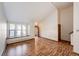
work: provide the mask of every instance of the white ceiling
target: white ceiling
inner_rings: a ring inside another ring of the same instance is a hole
[[[48,13],[51,13],[49,12],[54,9],[52,9],[52,4],[50,3],[43,3],[45,2],[42,3],[38,2],[40,3],[30,2],[21,2],[11,3],[7,2],[9,3],[4,3],[4,7],[6,15],[8,19],[8,21],[19,22],[27,22],[28,24],[29,21],[40,20],[44,18]]]
[[[52,4],[56,7],[60,9],[65,8],[74,4],[71,2],[52,2]]]
[[[6,16],[8,20],[8,21],[17,22],[21,22],[25,23],[23,22],[27,23],[31,21],[39,20],[43,20],[52,10],[52,14],[54,10],[53,5],[53,4],[57,7],[67,6],[67,5],[71,3],[57,3],[43,2],[6,2],[4,3],[3,3]]]

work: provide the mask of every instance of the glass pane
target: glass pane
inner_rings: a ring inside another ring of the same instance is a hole
[[[30,25],[28,25],[28,35],[30,35]]]
[[[19,37],[21,36],[21,31],[16,31],[16,36]]]
[[[10,38],[13,37],[14,37],[14,31],[10,31]]]
[[[14,30],[15,28],[15,24],[10,24],[10,30]]]
[[[26,31],[22,31],[22,36],[26,36]]]
[[[19,25],[16,25],[16,29],[19,30],[21,30],[21,24],[17,24]]]
[[[22,30],[26,30],[26,26],[24,25],[22,25]]]

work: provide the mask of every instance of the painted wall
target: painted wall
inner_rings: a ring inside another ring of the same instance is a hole
[[[5,48],[6,42],[6,27],[7,29],[6,25],[7,27],[6,21],[4,16],[2,3],[0,3],[0,54],[1,56]]]
[[[60,16],[59,14],[60,18],[61,28],[61,39],[63,40],[70,41],[70,34],[69,33],[73,31],[73,6],[70,6],[65,8],[61,10],[60,11]]]
[[[57,24],[58,26],[58,21],[57,17],[58,19],[57,10],[53,5],[52,9],[53,7],[53,11],[51,11],[49,15],[42,21],[41,21],[39,25],[40,27],[40,33],[41,37],[43,37],[53,40],[58,41],[58,31]]]
[[[79,53],[79,3],[77,2],[75,2],[74,5],[74,25],[73,23],[74,27],[73,30],[74,28],[73,40],[73,46],[74,50],[73,48],[74,52]]]

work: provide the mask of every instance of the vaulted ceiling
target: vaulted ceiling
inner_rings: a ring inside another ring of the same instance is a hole
[[[52,9],[52,4],[50,3],[38,3],[32,2],[34,3],[30,2],[18,2],[14,3],[4,3],[4,7],[7,19],[9,20],[7,21],[21,22],[27,22],[36,20],[40,20],[44,18],[49,12],[50,14],[50,11],[54,9]]]
[[[52,2],[52,3],[55,7],[60,9],[68,7],[73,5],[73,3],[71,2]]]
[[[71,3],[58,3],[44,2],[4,2],[3,4],[6,17],[7,17],[8,21],[17,22],[21,22],[25,23],[23,22],[27,23],[31,21],[42,20],[50,13],[52,12],[53,14],[54,9],[53,4],[57,7],[62,7],[64,5],[65,6],[69,6],[67,5]]]

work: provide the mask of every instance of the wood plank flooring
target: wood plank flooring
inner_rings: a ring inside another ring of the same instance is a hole
[[[58,42],[51,40],[48,39],[35,37],[35,39],[28,40],[23,42],[16,43],[7,45],[7,48],[5,53],[4,56],[78,56],[79,54],[74,53],[73,51],[73,47],[71,46],[69,42],[64,41]]]

